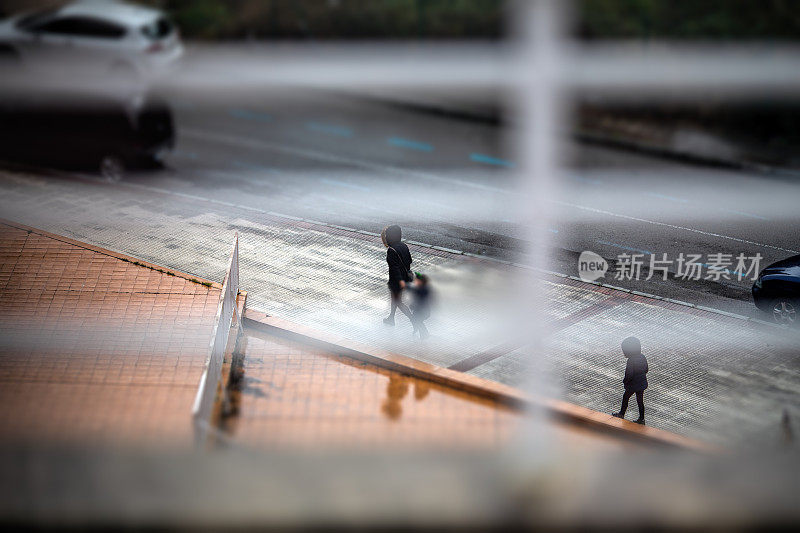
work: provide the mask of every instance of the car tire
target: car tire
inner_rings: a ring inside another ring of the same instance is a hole
[[[115,155],[105,155],[100,161],[99,170],[102,177],[107,181],[111,183],[119,182],[124,177],[125,169],[125,165],[123,160],[119,157]]]
[[[789,298],[775,298],[770,303],[770,310],[774,322],[778,324],[793,327],[797,327],[800,323],[800,301]]]

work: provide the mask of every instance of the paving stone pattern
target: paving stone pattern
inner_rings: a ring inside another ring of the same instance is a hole
[[[198,199],[137,189],[137,184],[118,187],[111,196],[94,183],[6,175],[0,182],[3,216],[207,278],[221,280],[235,230],[240,232],[241,284],[249,293],[247,305],[277,316],[446,367],[495,348],[525,325],[509,303],[516,289],[514,268],[432,249],[412,246],[414,268],[431,275],[439,303],[428,325],[434,337],[427,343],[412,341],[410,323],[398,313],[397,326],[388,329],[380,321],[389,310],[384,249],[376,237],[279,217],[251,209],[221,206]],[[798,336],[717,315],[545,275],[539,282],[546,300],[540,320],[550,323],[546,351],[518,346],[472,369],[470,373],[512,385],[534,386],[537,393],[557,394],[572,402],[604,412],[618,410],[624,362],[619,348],[621,340],[631,334],[640,337],[650,362],[650,388],[646,394],[648,424],[725,445],[775,443],[780,437],[780,416],[785,407],[796,418],[800,382]],[[627,416],[636,417],[634,404]]]
[[[0,402],[3,406],[0,417],[4,443],[19,442],[115,443],[187,447],[192,446],[191,407],[205,360],[220,291],[45,236],[0,224]]]
[[[237,409],[236,415],[225,419],[222,426],[233,441],[251,447],[274,449],[322,448],[327,451],[338,450],[440,450],[449,452],[497,449],[508,444],[518,428],[522,418],[519,413],[488,399],[344,357],[314,351],[307,346],[252,330],[240,337],[233,357],[242,361],[242,365],[234,365],[238,385],[230,390],[230,396]],[[554,421],[543,427],[541,422],[530,421],[538,431],[547,431],[562,450],[615,449],[633,445],[615,437],[570,424]]]

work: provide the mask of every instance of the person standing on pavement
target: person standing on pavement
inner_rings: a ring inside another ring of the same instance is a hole
[[[644,424],[645,422],[644,412],[643,391],[648,388],[648,383],[646,375],[649,370],[647,360],[641,352],[641,345],[639,340],[635,337],[628,337],[622,343],[622,348],[624,356],[628,359],[625,374],[623,380],[624,389],[625,389],[622,400],[621,409],[618,413],[612,413],[613,417],[624,418],[630,398],[635,392],[639,411],[639,417],[635,423]]]
[[[386,259],[389,270],[389,279],[388,284],[391,300],[391,310],[389,316],[384,319],[384,323],[393,327],[395,323],[394,319],[397,308],[414,324],[414,319],[409,309],[402,301],[402,291],[405,287],[413,278],[410,269],[412,261],[410,252],[406,244],[402,242],[402,232],[400,227],[396,225],[385,227],[381,234],[382,241],[387,249]]]

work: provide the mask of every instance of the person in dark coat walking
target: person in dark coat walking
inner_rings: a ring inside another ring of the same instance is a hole
[[[401,228],[396,225],[385,227],[381,234],[382,242],[387,248],[386,260],[389,268],[389,279],[388,283],[391,299],[391,310],[389,316],[384,319],[384,323],[391,326],[395,324],[394,317],[397,309],[407,316],[414,325],[414,321],[411,311],[402,301],[402,291],[411,279],[410,269],[412,261],[410,252],[406,244],[402,242],[402,235]]]
[[[630,398],[635,392],[639,411],[639,417],[635,423],[643,424],[645,423],[643,395],[644,390],[648,388],[648,383],[646,375],[648,371],[648,364],[646,358],[642,355],[640,341],[635,337],[628,337],[622,343],[622,348],[624,356],[628,359],[625,373],[623,381],[625,391],[623,395],[621,409],[619,413],[612,413],[613,417],[624,418]]]

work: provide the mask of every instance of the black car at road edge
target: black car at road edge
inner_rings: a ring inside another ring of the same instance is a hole
[[[770,265],[763,269],[756,280],[752,288],[753,299],[756,306],[764,312],[770,314],[775,322],[792,326],[799,326],[800,298],[800,255],[796,255]]]
[[[174,131],[172,115],[168,105],[161,99],[144,95],[129,97],[114,97],[90,95],[51,94],[40,92],[29,95],[12,95],[0,94],[0,159],[11,161],[66,168],[98,170],[106,178],[113,181],[120,179],[126,168],[156,163],[164,153],[174,147]]]

